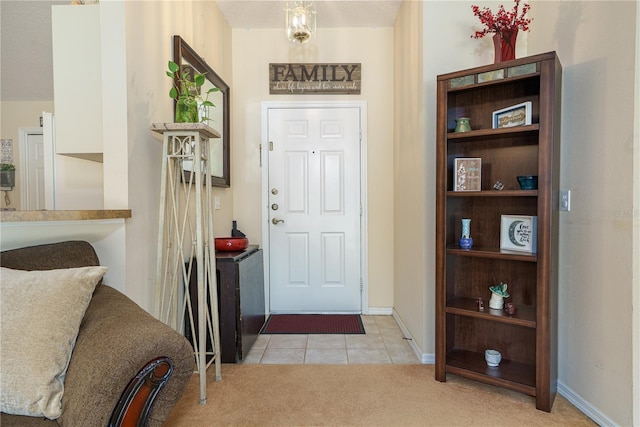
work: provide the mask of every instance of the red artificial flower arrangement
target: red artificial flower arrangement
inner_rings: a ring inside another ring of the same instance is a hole
[[[481,8],[476,5],[472,5],[472,11],[486,27],[481,31],[476,31],[470,38],[481,38],[490,33],[495,33],[501,36],[505,32],[511,32],[519,30],[528,31],[532,19],[525,17],[530,8],[530,4],[522,3],[522,9],[520,10],[520,4],[521,0],[514,0],[515,5],[512,10],[506,12],[504,5],[500,5],[498,12],[494,15],[488,7]]]

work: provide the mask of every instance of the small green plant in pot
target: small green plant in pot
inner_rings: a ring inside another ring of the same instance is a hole
[[[13,188],[15,185],[15,166],[10,163],[0,163],[0,187],[9,187]]]
[[[182,71],[176,62],[169,61],[166,75],[173,79],[174,83],[168,95],[176,101],[175,121],[178,123],[191,123],[204,122],[209,120],[206,114],[207,108],[216,106],[208,99],[211,93],[219,91],[218,87],[212,87],[205,92],[204,97],[201,93],[205,80],[205,74],[197,73],[192,67],[183,67]],[[199,114],[202,110],[203,114]]]

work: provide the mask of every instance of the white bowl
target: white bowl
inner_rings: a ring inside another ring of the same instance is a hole
[[[498,367],[501,361],[501,354],[498,350],[489,349],[485,351],[485,359],[489,367]]]

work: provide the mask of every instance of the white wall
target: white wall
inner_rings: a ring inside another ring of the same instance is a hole
[[[101,95],[102,125],[101,132],[103,159],[103,204],[105,209],[126,209],[129,205],[128,144],[122,142],[127,141],[128,117],[127,57],[126,53],[125,4],[119,1],[101,2],[100,7],[101,62],[103,69],[101,75]]]
[[[234,213],[240,227],[254,241],[259,242],[262,232],[261,215],[261,177],[259,144],[261,140],[261,102],[266,101],[366,101],[368,105],[368,228],[369,269],[368,274],[369,307],[391,310],[393,306],[393,146],[392,142],[393,118],[393,28],[319,28],[316,38],[303,45],[294,45],[287,40],[283,29],[233,30],[233,68],[236,85],[232,87],[232,127],[234,138],[232,157],[233,171]],[[269,95],[268,77],[268,64],[278,62],[335,62],[362,63],[362,95]]]
[[[127,134],[126,151],[128,155],[128,206],[132,211],[132,218],[127,221],[126,237],[127,275],[127,294],[146,309],[152,312],[153,304],[157,246],[160,187],[161,140],[148,129],[152,122],[171,122],[173,118],[173,102],[168,95],[172,83],[165,73],[167,63],[172,57],[172,35],[181,35],[232,88],[231,63],[231,36],[230,29],[214,1],[143,1],[125,2],[126,30]],[[228,235],[231,227],[233,197],[230,189],[214,188],[214,195],[220,196],[222,209],[214,211],[214,232],[216,236]]]

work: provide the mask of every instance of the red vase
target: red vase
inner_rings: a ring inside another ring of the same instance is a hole
[[[500,33],[496,33],[493,37],[494,49],[495,54],[494,61],[496,63],[515,59],[516,39],[517,39],[518,29],[513,30],[504,30]]]

